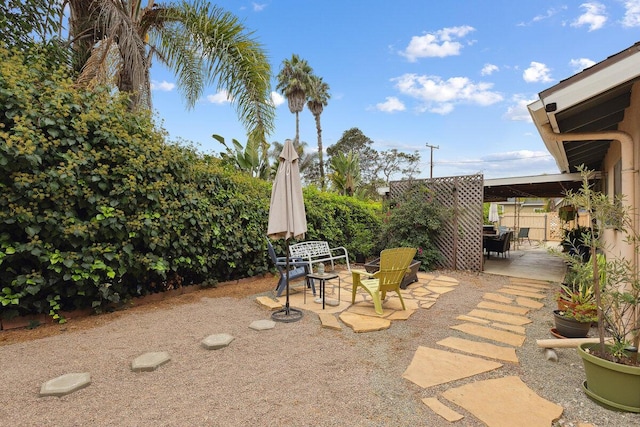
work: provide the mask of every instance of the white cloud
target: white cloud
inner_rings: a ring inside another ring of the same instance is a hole
[[[163,80],[162,82],[152,81],[151,84],[151,90],[164,91],[168,92],[173,90],[175,88],[175,84]]]
[[[570,61],[570,65],[575,73],[579,72],[594,65],[595,63],[596,62],[587,58],[580,58],[578,59],[571,59]]]
[[[626,0],[624,3],[625,10],[625,14],[622,23],[623,26],[628,28],[640,26],[640,0]]]
[[[525,69],[523,73],[523,79],[528,83],[545,82],[545,83],[553,81],[550,75],[550,70],[545,64],[533,61],[530,64],[529,68]]]
[[[221,91],[217,93],[212,95],[208,95],[206,98],[208,101],[214,104],[219,104],[230,103],[231,99],[226,91]]]
[[[418,58],[429,57],[443,57],[455,55],[459,55],[463,44],[455,40],[464,37],[475,29],[470,26],[461,26],[455,27],[444,28],[433,33],[428,33],[422,36],[413,36],[406,49],[401,54],[407,57],[410,62],[415,62]]]
[[[527,106],[536,100],[536,98],[532,99],[528,99],[521,95],[517,95],[512,98],[513,103],[508,107],[503,117],[508,120],[514,121],[518,121],[533,122]]]
[[[499,67],[493,64],[488,63],[484,65],[481,71],[481,75],[490,75],[497,71],[499,71]]]
[[[274,106],[277,107],[283,104],[286,100],[284,96],[276,92],[271,92],[271,101]]]
[[[406,109],[404,104],[396,97],[386,97],[385,102],[376,104],[376,109],[380,111],[387,112],[392,113],[390,112],[403,111]]]
[[[429,76],[413,74],[407,74],[393,79],[397,89],[403,94],[413,97],[424,103],[420,111],[429,111],[441,114],[446,114],[452,111],[455,104],[465,103],[486,106],[502,101],[503,97],[497,92],[491,91],[492,84],[483,82],[475,83],[464,77],[454,77],[444,80],[437,76]]]
[[[260,4],[253,2],[252,5],[253,11],[256,12],[260,12],[264,10],[267,6],[267,4]]]
[[[602,28],[607,20],[606,9],[604,5],[598,2],[588,2],[580,5],[580,7],[586,10],[586,11],[570,24],[575,27],[589,26],[589,31],[593,31]]]

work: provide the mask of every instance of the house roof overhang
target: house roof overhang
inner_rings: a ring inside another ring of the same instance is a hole
[[[580,173],[566,173],[564,174],[556,174],[518,177],[490,179],[484,179],[484,202],[494,202],[507,200],[509,198],[549,198],[564,197],[569,190],[576,191],[582,186],[582,178]],[[593,179],[595,180],[599,179],[600,174],[594,174]]]
[[[553,155],[560,171],[564,173],[576,172],[578,166],[585,165],[588,169],[598,171],[602,169],[603,160],[611,144],[612,139],[600,139],[588,134],[603,131],[617,131],[620,123],[624,118],[625,110],[630,104],[632,85],[640,79],[640,42],[539,93],[539,100],[528,105],[529,112],[549,152]],[[568,140],[563,140],[562,134],[575,134]],[[586,135],[584,139],[576,138],[580,134]],[[549,127],[552,133],[544,130]]]

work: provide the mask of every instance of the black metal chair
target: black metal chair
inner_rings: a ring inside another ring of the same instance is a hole
[[[312,288],[313,295],[316,295],[315,287],[313,280],[309,280],[305,277],[310,273],[308,262],[297,258],[289,258],[289,282],[302,278],[305,278],[305,286]],[[276,296],[279,298],[286,287],[287,277],[287,271],[286,269],[287,261],[286,257],[277,257],[274,249],[271,243],[267,241],[269,256],[279,272],[280,276],[276,289]]]

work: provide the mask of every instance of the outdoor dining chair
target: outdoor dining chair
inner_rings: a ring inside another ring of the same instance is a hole
[[[401,284],[404,277],[410,270],[409,267],[416,252],[416,248],[396,248],[383,250],[380,255],[380,266],[378,271],[371,273],[364,271],[351,269],[353,282],[352,289],[352,304],[355,304],[356,293],[358,288],[362,288],[372,297],[376,313],[380,315],[383,315],[382,303],[386,297],[386,292],[391,291],[396,292],[400,300],[403,310],[406,309],[401,293]]]
[[[526,227],[523,227],[519,229],[517,238],[519,243],[521,243],[525,238],[528,242],[531,246],[531,242],[529,238],[529,234],[530,228]]]

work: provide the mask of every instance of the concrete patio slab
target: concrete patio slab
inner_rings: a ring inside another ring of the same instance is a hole
[[[402,376],[406,379],[416,384],[421,387],[426,388],[475,375],[500,368],[503,364],[475,357],[463,355],[456,353],[419,346],[409,366],[405,371]]]
[[[501,331],[485,326],[468,323],[462,323],[464,324],[450,326],[451,328],[472,335],[492,340],[498,342],[519,347],[524,343],[525,336],[505,331]]]
[[[50,380],[42,384],[39,395],[42,397],[49,396],[55,396],[60,397],[69,394],[86,387],[91,384],[91,378],[89,373],[69,373]]]
[[[138,357],[132,361],[131,366],[131,370],[135,372],[147,372],[156,370],[159,367],[169,362],[171,358],[168,352],[148,352]]]
[[[442,395],[451,402],[464,408],[489,426],[496,427],[513,427],[516,419],[518,427],[530,427],[549,426],[562,415],[563,408],[540,397],[530,389],[517,377],[512,376],[503,378],[474,382],[463,386],[447,390]]]
[[[519,362],[514,347],[504,347],[488,343],[474,341],[456,337],[449,337],[437,342],[437,344],[457,350],[476,355],[505,361],[515,363]]]
[[[436,398],[423,398],[422,400],[424,404],[428,406],[432,411],[439,415],[446,420],[451,422],[459,421],[465,417],[463,416],[442,403]]]

